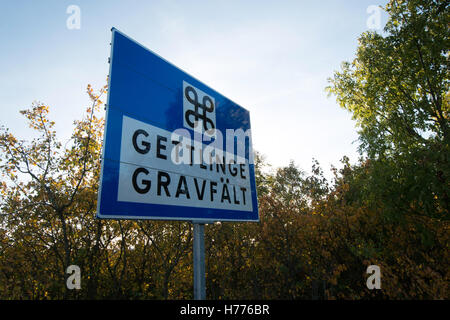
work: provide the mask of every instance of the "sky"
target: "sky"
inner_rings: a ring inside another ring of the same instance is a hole
[[[52,120],[56,121],[57,134],[66,142],[70,137],[74,120],[79,119],[90,102],[85,88],[90,83],[95,89],[105,85],[109,70],[108,59],[110,53],[111,27],[114,27],[230,99],[250,111],[254,149],[262,153],[273,167],[286,166],[292,160],[305,171],[310,171],[313,157],[319,161],[329,177],[330,165],[339,166],[339,160],[346,154],[354,163],[357,159],[357,129],[349,113],[338,106],[333,96],[328,97],[326,92],[327,80],[343,61],[352,61],[356,52],[358,35],[370,28],[381,32],[388,16],[382,11],[379,28],[373,25],[373,12],[369,6],[385,5],[387,1],[365,0],[275,1],[101,1],[58,1],[54,0],[26,1],[0,0],[0,94],[0,124],[10,128],[19,138],[27,139],[32,135],[19,111],[30,107],[33,101],[39,101],[50,106]],[[79,28],[72,28],[74,11],[68,10],[72,4],[79,8]]]

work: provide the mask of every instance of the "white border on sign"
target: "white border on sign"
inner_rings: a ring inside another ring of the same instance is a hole
[[[116,32],[153,54],[165,62],[189,76],[198,82],[202,84],[204,83],[181,69],[156,53],[120,31],[114,27],[111,28],[112,33],[110,60],[108,83],[108,94],[106,107],[105,122],[102,150],[100,177],[97,200],[97,211],[96,218],[106,219],[129,220],[154,220],[177,221],[190,221],[194,223],[200,223],[229,222],[260,222],[260,218],[258,206],[257,195],[256,196],[256,209],[258,213],[258,219],[212,219],[200,218],[168,217],[146,216],[102,215],[100,212],[101,196],[101,192],[103,181],[103,174],[105,162],[105,151],[107,131],[107,126],[110,95],[110,84],[112,76],[113,51],[114,43],[114,33]],[[228,100],[246,111],[250,114],[250,111],[236,103],[227,97]],[[221,94],[209,87],[208,88],[218,94]],[[249,116],[249,124],[251,128],[250,118]],[[232,210],[223,210],[227,212]],[[254,192],[256,192],[256,184],[255,188]],[[250,200],[253,201],[253,196]],[[220,209],[212,209],[215,210],[222,210]],[[252,195],[253,191],[250,192]]]

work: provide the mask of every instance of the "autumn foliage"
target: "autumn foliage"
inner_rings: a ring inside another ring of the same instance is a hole
[[[312,299],[314,282],[324,298],[351,299],[380,298],[406,299],[417,298],[448,298],[449,226],[445,219],[419,214],[412,208],[396,216],[387,215],[383,202],[368,201],[361,186],[375,170],[369,159],[353,166],[344,158],[342,170],[335,170],[335,181],[330,187],[316,161],[313,166],[311,175],[306,175],[293,164],[272,172],[263,168],[265,163],[259,154],[256,163],[261,223],[219,223],[206,226],[207,295],[214,299]],[[24,113],[42,136],[28,144],[18,140],[5,129],[1,137],[3,175],[0,256],[0,297],[4,299],[117,298],[146,299],[192,299],[192,230],[190,223],[151,221],[103,221],[95,219],[101,139],[102,119],[95,116],[89,108],[84,119],[75,123],[74,143],[64,151],[52,132],[47,107],[38,104]],[[71,264],[80,265],[82,272],[82,290],[67,291],[65,285],[65,268]],[[382,272],[382,291],[373,291],[366,288],[366,267],[371,264],[380,265]],[[93,96],[94,109],[98,107]]]

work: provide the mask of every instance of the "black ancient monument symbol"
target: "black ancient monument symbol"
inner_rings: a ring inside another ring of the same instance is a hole
[[[205,95],[202,100],[202,104],[198,100],[198,95],[195,89],[190,86],[186,86],[184,93],[186,98],[189,102],[195,106],[195,110],[187,110],[185,114],[185,119],[190,127],[195,128],[195,122],[201,119],[203,123],[203,127],[204,131],[210,130],[211,129],[215,129],[215,125],[211,119],[207,117],[207,112],[212,113],[214,110],[214,104],[210,97]],[[194,121],[191,121],[192,116],[194,119]],[[193,98],[190,95],[192,92]],[[208,124],[211,126],[208,128]]]

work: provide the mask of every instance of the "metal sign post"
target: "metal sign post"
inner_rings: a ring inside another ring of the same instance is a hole
[[[194,229],[193,248],[193,256],[194,278],[194,300],[206,300],[205,279],[205,256],[204,233],[204,223],[199,223],[193,222]]]

